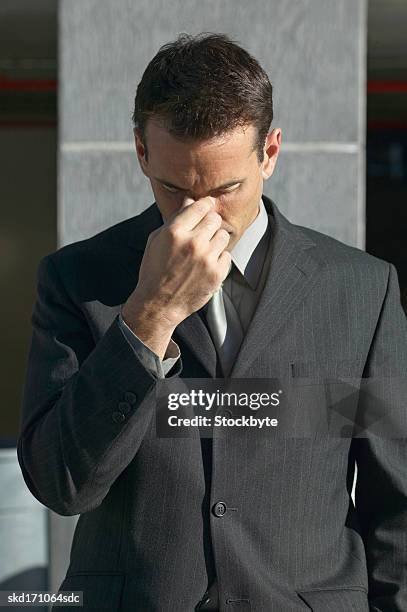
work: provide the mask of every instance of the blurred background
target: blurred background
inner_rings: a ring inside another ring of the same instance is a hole
[[[0,279],[2,297],[0,309],[1,358],[0,485],[0,589],[57,589],[65,573],[76,517],[60,517],[43,507],[26,489],[16,458],[22,388],[31,335],[31,314],[36,292],[36,272],[40,258],[60,246],[89,236],[125,218],[136,215],[154,201],[149,185],[139,170],[132,143],[131,114],[135,91],[145,66],[161,45],[183,32],[224,31],[255,55],[269,74],[275,93],[275,126],[282,127],[283,145],[276,171],[264,190],[292,222],[312,227],[393,263],[398,271],[403,304],[407,309],[407,36],[407,0],[256,0],[249,5],[241,0],[172,3],[171,10],[160,0],[40,0],[1,0],[0,9]]]

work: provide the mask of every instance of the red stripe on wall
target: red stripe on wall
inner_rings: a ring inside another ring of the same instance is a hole
[[[383,130],[388,129],[407,130],[407,122],[398,120],[369,120],[367,123],[367,130],[378,130],[382,129]]]
[[[19,91],[23,92],[36,91],[41,92],[54,92],[57,88],[57,79],[19,79],[9,78],[3,75],[0,75],[0,91]]]
[[[376,80],[372,80],[367,82],[367,93],[407,93],[407,81],[390,81]]]

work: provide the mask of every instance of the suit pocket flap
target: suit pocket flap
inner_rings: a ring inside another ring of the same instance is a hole
[[[353,359],[342,359],[324,362],[308,361],[297,361],[292,363],[292,377],[319,379],[330,378],[357,378],[363,371],[363,363],[361,360]]]
[[[297,594],[300,598],[308,607],[313,612],[369,612],[369,608],[368,599],[366,591],[361,588],[350,588],[333,589],[306,591],[298,591]]]
[[[59,591],[83,591],[83,606],[69,606],[69,610],[76,610],[84,612],[119,612],[121,598],[125,575],[123,572],[78,572],[67,575],[59,588]],[[52,611],[56,609],[60,610],[60,606],[56,607],[58,602],[52,606]]]

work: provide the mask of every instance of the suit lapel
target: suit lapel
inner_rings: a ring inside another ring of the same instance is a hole
[[[318,257],[314,248],[315,244],[309,237],[282,215],[272,200],[262,195],[267,212],[272,216],[271,255],[270,265],[262,293],[230,374],[231,378],[244,378],[257,355],[270,345],[282,326],[311,290],[318,278],[322,262]],[[187,346],[212,378],[218,375],[216,350],[202,316],[202,308],[188,317],[178,325],[174,333],[174,339]],[[133,259],[124,265],[137,284],[139,269],[149,234],[164,223],[156,202],[136,217],[138,226],[132,226],[127,246],[132,250],[138,252],[138,259]]]
[[[193,313],[178,325],[174,333],[174,338],[176,342],[180,341],[188,346],[191,351],[207,371],[210,377],[214,378],[217,377],[217,361],[218,359],[215,346],[213,342],[209,331],[201,316],[201,310]]]
[[[315,254],[315,243],[298,228],[282,215],[272,200],[263,195],[262,197],[267,211],[272,217],[271,253],[270,264],[264,287],[259,299],[258,304],[241,345],[234,364],[229,376],[233,378],[244,378],[249,371],[251,366],[257,355],[263,351],[271,344],[283,325],[308,294],[317,280],[322,263]]]

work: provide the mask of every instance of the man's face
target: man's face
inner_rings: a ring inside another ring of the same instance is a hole
[[[145,149],[140,139],[138,129],[135,130],[136,151],[143,172],[149,178],[157,205],[165,222],[178,210],[189,203],[209,195],[214,197],[216,201],[215,209],[223,219],[221,227],[227,230],[231,236],[226,250],[230,251],[259,213],[259,204],[263,188],[263,180],[268,178],[273,172],[281,140],[281,130],[275,128],[268,136],[264,147],[265,155],[263,162],[259,164],[256,153],[253,149],[258,130],[252,125],[230,131],[227,135],[207,140],[193,140],[183,141],[173,136],[163,127],[153,120],[149,120],[146,127],[145,138],[148,151],[148,162],[145,158]]]

